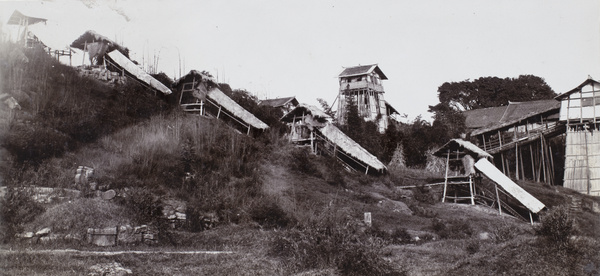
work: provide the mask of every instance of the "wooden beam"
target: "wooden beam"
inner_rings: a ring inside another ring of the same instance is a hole
[[[447,157],[446,167],[445,174],[445,180],[444,184],[443,195],[442,202],[445,202],[445,199],[447,190],[448,178],[449,166],[450,154],[450,150],[448,150]]]

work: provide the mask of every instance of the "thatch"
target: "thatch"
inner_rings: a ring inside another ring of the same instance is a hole
[[[331,120],[330,116],[320,109],[314,106],[302,103],[297,106],[289,112],[284,115],[281,119],[281,121],[286,122],[292,122],[294,119],[294,117],[300,117],[303,115],[312,115],[313,119],[319,122],[323,123]]]
[[[263,100],[259,102],[259,105],[265,106],[276,107],[281,107],[289,103],[292,103],[296,107],[299,103],[295,97],[285,97],[283,98],[269,99]]]
[[[406,168],[406,162],[404,156],[404,152],[403,147],[400,143],[395,150],[391,160],[388,165],[388,169]]]
[[[461,158],[465,155],[469,155],[473,156],[477,160],[483,158],[492,158],[492,155],[491,155],[478,147],[472,143],[461,139],[452,139],[440,148],[433,153],[434,155],[439,157],[446,158],[448,151],[454,153],[458,151]]]
[[[129,58],[129,49],[123,46],[104,36],[99,34],[92,30],[88,30],[78,38],[72,42],[70,46],[81,50],[85,50],[86,45],[92,43],[97,42],[101,42],[105,43],[108,47],[107,52],[112,52],[113,50],[117,50],[126,57]]]
[[[370,153],[332,124],[327,124],[326,126],[318,130],[323,136],[338,146],[342,150],[347,154],[358,160],[379,171],[387,170],[386,166],[373,155]]]
[[[172,92],[169,88],[151,76],[141,69],[129,59],[116,50],[108,53],[108,58],[114,63],[132,75],[137,79],[142,82],[159,91],[167,95],[171,94]]]

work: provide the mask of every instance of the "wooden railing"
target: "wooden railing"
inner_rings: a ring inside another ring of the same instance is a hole
[[[360,81],[358,82],[343,83],[339,86],[341,90],[345,90],[350,89],[348,90],[357,89],[365,89],[370,88],[374,90],[380,92],[384,92],[383,87],[381,84],[377,84],[365,81]]]
[[[552,137],[556,135],[564,132],[565,125],[556,123],[552,126],[548,127],[543,126],[529,131],[528,133],[520,132],[522,133],[517,133],[516,138],[513,133],[501,133],[501,136],[487,140],[483,143],[478,141],[480,147],[484,149],[487,153],[493,154],[498,153],[502,151],[514,148],[515,144],[522,145],[527,144],[535,140],[539,139],[540,135],[542,135],[545,137]]]

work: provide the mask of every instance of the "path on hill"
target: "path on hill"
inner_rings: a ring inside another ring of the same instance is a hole
[[[201,255],[203,254],[208,255],[231,254],[235,253],[232,251],[158,251],[160,250],[152,251],[135,250],[127,251],[93,251],[70,249],[50,249],[12,250],[0,249],[0,254],[20,254],[24,253],[29,254],[72,254],[82,256],[110,256],[128,254],[162,254],[185,255]]]

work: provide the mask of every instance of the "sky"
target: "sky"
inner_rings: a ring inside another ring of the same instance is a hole
[[[158,70],[174,78],[193,70],[207,70],[221,82],[227,82],[235,89],[246,89],[261,99],[294,96],[301,102],[318,106],[317,97],[326,100],[330,105],[334,103],[339,87],[337,76],[345,67],[377,63],[389,80],[384,81],[385,99],[410,121],[420,115],[427,120],[432,120],[427,106],[438,104],[437,89],[444,83],[490,76],[515,78],[526,73],[541,77],[559,94],[576,87],[590,76],[600,81],[600,0],[532,0],[522,1],[454,0],[428,0],[414,1],[392,0],[359,1],[317,0],[171,0],[88,0],[12,1],[0,0],[0,20],[5,39],[11,39],[16,28],[5,24],[15,8],[25,15],[49,19],[47,23],[32,25],[30,29],[52,48],[64,48],[87,30],[94,30],[130,48],[130,57],[148,67],[158,57]],[[80,65],[85,59],[75,56],[72,65]]]

